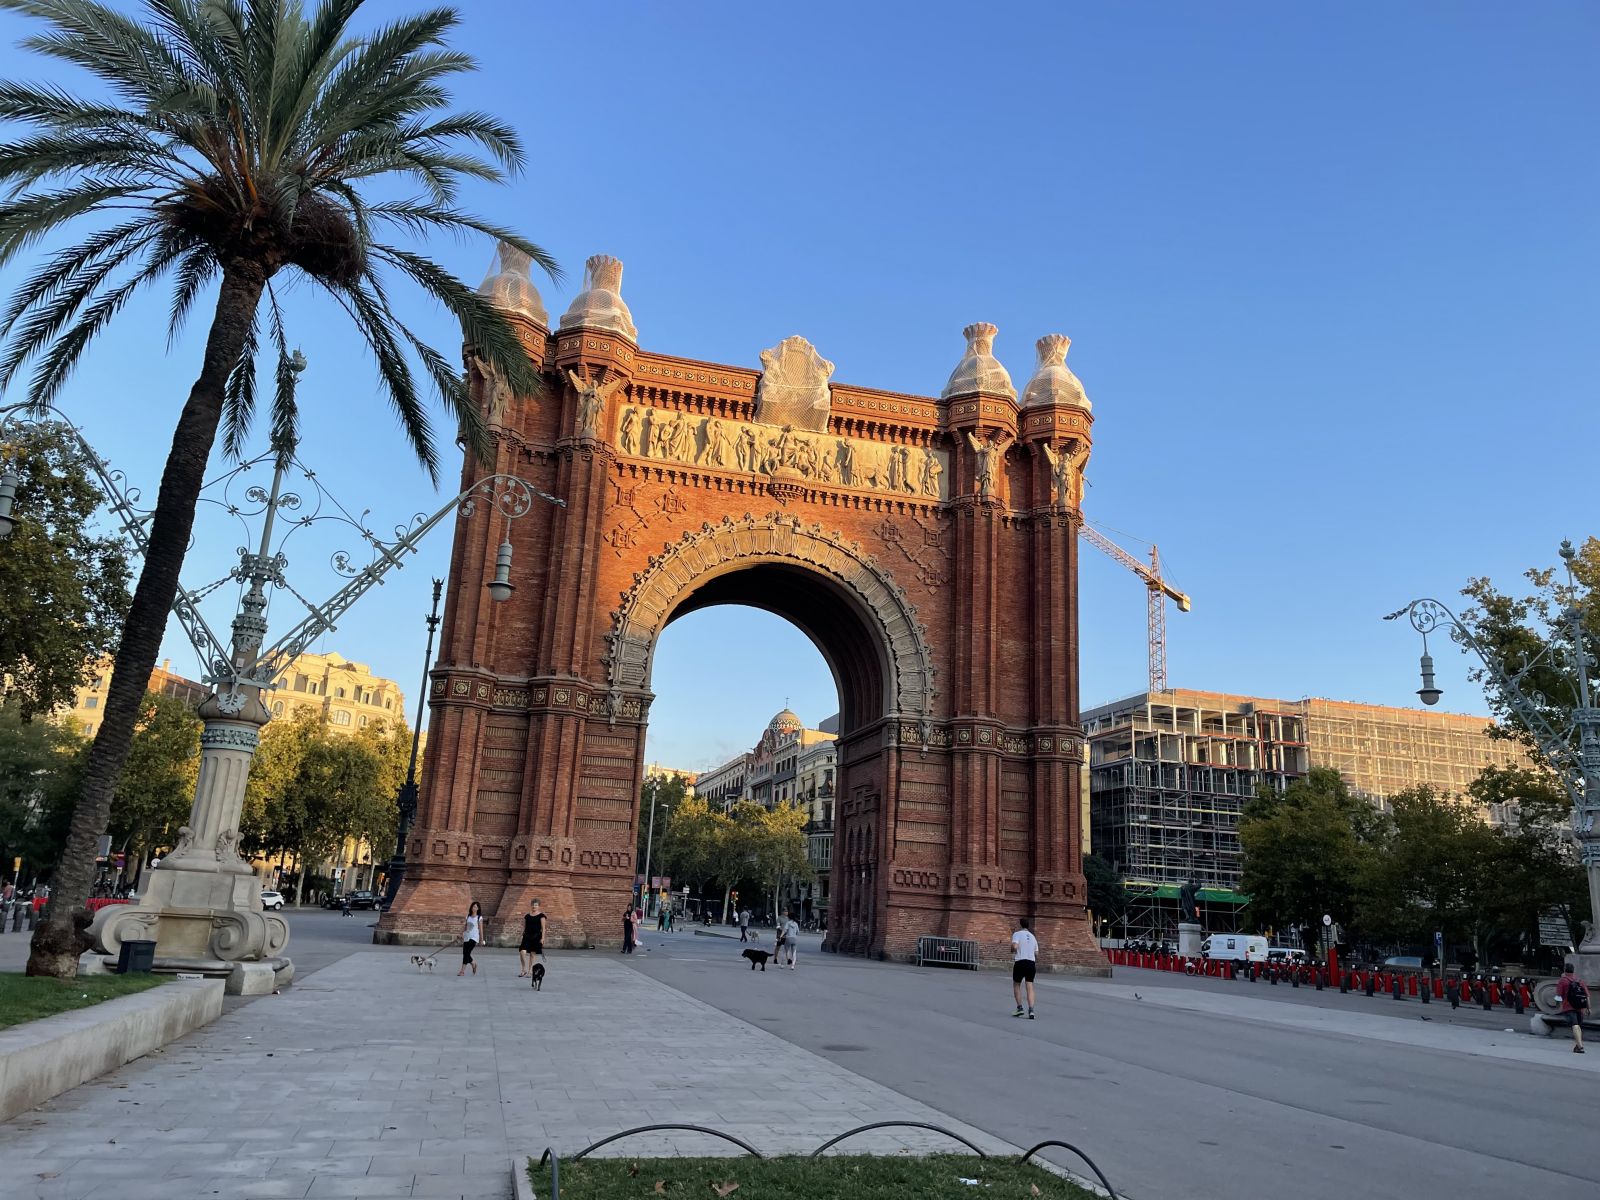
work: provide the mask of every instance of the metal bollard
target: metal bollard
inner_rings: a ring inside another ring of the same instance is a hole
[[[1314,970],[1314,982],[1315,990],[1320,991],[1324,990],[1324,982],[1325,968],[1319,967]]]
[[[1365,985],[1365,993],[1368,998],[1375,996],[1376,984],[1376,973],[1369,971],[1366,976]]]
[[[1460,1002],[1460,989],[1458,981],[1453,978],[1446,980],[1445,993],[1452,1010],[1458,1009]]]
[[[1300,985],[1299,971],[1291,968],[1289,972],[1292,987],[1297,990]]]
[[[1423,1004],[1427,1004],[1431,1002],[1432,983],[1431,979],[1423,978],[1419,980],[1419,986],[1418,990],[1420,999]]]
[[[1339,972],[1339,990],[1341,994],[1347,994],[1350,990],[1350,973],[1344,969]]]

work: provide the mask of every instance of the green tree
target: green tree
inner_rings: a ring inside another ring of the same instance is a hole
[[[720,844],[727,835],[728,819],[725,814],[711,809],[702,797],[686,796],[673,809],[663,831],[658,829],[660,840],[657,851],[661,858],[661,872],[691,885],[697,890],[713,879]]]
[[[650,775],[642,782],[636,833],[636,860],[638,872],[645,871],[647,862],[653,875],[676,875],[669,867],[670,861],[666,846],[669,828],[676,812],[688,796],[687,784],[681,776]],[[662,806],[654,813],[654,847],[649,847],[652,805]]]
[[[809,819],[806,810],[786,800],[769,809],[757,806],[751,825],[745,831],[751,862],[750,877],[775,897],[782,893],[786,881],[811,874],[808,852],[808,842],[803,829]]]
[[[115,847],[142,861],[153,848],[171,846],[191,811],[199,763],[201,720],[190,706],[179,698],[146,692],[130,753],[113,799],[109,828]]]
[[[1084,855],[1082,864],[1087,890],[1087,907],[1097,923],[1109,921],[1114,925],[1120,920],[1127,907],[1128,899],[1123,877],[1114,864],[1097,854]]]
[[[1500,913],[1486,901],[1485,892],[1495,869],[1496,835],[1476,807],[1424,785],[1390,796],[1388,813],[1380,815],[1378,833],[1364,861],[1357,910],[1359,925],[1370,934],[1410,944],[1431,944],[1433,932],[1442,932],[1448,942],[1471,940],[1480,947],[1494,934]]]
[[[17,883],[50,873],[62,846],[74,795],[79,785],[85,741],[75,730],[48,721],[24,719],[20,703],[0,703],[0,880],[11,878],[16,871],[16,859],[23,859]]]
[[[1370,804],[1352,795],[1337,770],[1314,767],[1306,778],[1292,781],[1282,794],[1264,788],[1246,806],[1239,829],[1244,855],[1242,887],[1251,897],[1251,911],[1260,926],[1309,930],[1312,939],[1324,913],[1347,925],[1353,922],[1359,885],[1375,823]]]
[[[1485,900],[1498,908],[1501,924],[1518,932],[1520,941],[1529,947],[1539,943],[1539,917],[1546,912],[1558,912],[1567,925],[1569,945],[1578,945],[1582,937],[1582,922],[1589,917],[1587,880],[1570,835],[1570,803],[1564,788],[1547,771],[1516,767],[1492,766],[1484,769],[1467,790],[1474,802],[1486,808],[1493,806],[1504,815],[1493,864],[1492,891]]]
[[[413,249],[379,240],[390,230],[405,236],[475,232],[507,242],[553,273],[555,264],[538,246],[457,208],[458,185],[465,180],[501,181],[524,161],[517,134],[490,114],[450,111],[446,83],[475,64],[447,43],[459,15],[447,6],[407,16],[363,35],[351,27],[363,0],[321,0],[309,14],[299,0],[147,0],[136,17],[95,0],[0,0],[0,5],[46,23],[23,47],[86,71],[102,85],[102,94],[85,98],[54,84],[0,83],[0,119],[23,131],[0,146],[0,268],[41,239],[59,245],[16,288],[0,319],[0,388],[32,362],[28,398],[40,407],[55,398],[85,350],[138,291],[171,276],[171,334],[214,284],[216,288],[200,369],[180,412],[148,529],[148,549],[127,615],[104,710],[72,821],[49,920],[35,935],[28,973],[71,976],[79,949],[72,918],[89,893],[96,840],[106,826],[116,780],[129,753],[142,697],[173,602],[208,461],[220,429],[227,452],[241,452],[256,414],[256,355],[264,347],[275,356],[272,442],[287,445],[299,427],[281,285],[301,279],[325,291],[344,309],[376,364],[381,388],[422,465],[436,478],[439,458],[413,363],[418,363],[471,445],[483,449],[483,429],[463,379],[446,356],[400,322],[389,304],[395,282],[414,284],[458,319],[465,340],[514,393],[534,391],[538,372],[503,315],[452,274]],[[421,198],[403,198],[404,185],[419,187]]]
[[[1488,578],[1472,578],[1462,593],[1474,602],[1460,616],[1483,651],[1499,665],[1504,675],[1517,678],[1519,691],[1528,699],[1539,719],[1552,730],[1568,729],[1579,699],[1570,626],[1561,614],[1570,606],[1577,606],[1583,649],[1593,663],[1600,655],[1600,539],[1589,537],[1577,548],[1570,562],[1573,582],[1569,586],[1565,568],[1533,568],[1524,573],[1531,589],[1519,596],[1500,592]],[[1519,739],[1537,759],[1544,756],[1537,732],[1511,702],[1495,672],[1478,667],[1470,675],[1481,683],[1500,728]]]
[[[17,703],[22,719],[72,704],[75,693],[115,648],[128,601],[127,547],[122,539],[95,534],[90,527],[101,500],[80,444],[60,423],[43,423],[9,428],[0,442],[0,462],[16,472],[18,479],[14,529],[0,548],[0,643],[0,674],[7,701]]]
[[[321,715],[311,709],[300,709],[287,718],[275,718],[263,728],[247,782],[240,823],[242,851],[248,854],[285,854],[296,848],[283,838],[286,829],[277,818],[278,806],[297,776],[308,748],[324,731]]]

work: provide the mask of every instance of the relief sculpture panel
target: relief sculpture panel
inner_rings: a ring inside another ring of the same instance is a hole
[[[755,422],[741,422],[639,405],[625,405],[619,416],[616,444],[621,455],[772,478],[781,472],[819,484],[838,488],[890,492],[934,502],[948,499],[948,452],[924,447],[884,443]]]

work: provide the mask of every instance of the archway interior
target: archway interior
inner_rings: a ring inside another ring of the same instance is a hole
[[[860,609],[837,585],[809,571],[784,564],[761,564],[723,573],[700,584],[678,604],[666,624],[667,628],[686,615],[719,605],[738,605],[762,610],[782,618],[800,630],[813,643],[833,677],[839,700],[840,734],[845,735],[884,716],[889,702],[886,654]]]

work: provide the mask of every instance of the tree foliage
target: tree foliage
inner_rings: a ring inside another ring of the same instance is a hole
[[[701,889],[714,884],[725,895],[743,885],[773,891],[785,880],[810,873],[804,809],[787,802],[769,808],[749,800],[736,802],[727,812],[711,809],[703,798],[687,795],[673,807],[663,836],[658,824],[658,841],[652,874],[663,874]]]
[[[20,703],[0,703],[0,879],[12,878],[15,858],[23,859],[21,883],[48,874],[60,851],[82,767],[82,751],[87,743],[74,729],[42,720],[25,720]]]
[[[0,677],[5,680],[6,699],[18,705],[22,719],[72,704],[76,692],[115,648],[128,601],[127,546],[121,537],[96,532],[93,519],[102,501],[79,442],[59,422],[11,426],[0,440],[0,462],[18,475],[14,530],[0,548]]]
[[[200,490],[220,431],[225,452],[242,454],[257,414],[257,359],[275,359],[269,403],[272,444],[286,447],[299,433],[295,367],[286,318],[287,284],[307,283],[343,310],[375,365],[380,392],[425,471],[436,480],[441,465],[424,396],[438,393],[455,432],[483,453],[484,427],[452,359],[404,323],[391,305],[398,286],[417,289],[451,315],[472,351],[515,394],[535,392],[539,373],[504,313],[407,241],[437,235],[487,235],[554,273],[554,263],[538,246],[457,206],[463,182],[502,182],[525,159],[517,133],[488,113],[452,110],[448,85],[475,64],[448,45],[460,17],[448,6],[396,17],[368,32],[353,27],[363,0],[321,0],[310,12],[300,0],[146,0],[133,15],[96,0],[0,0],[1,6],[44,23],[23,48],[89,74],[96,90],[83,94],[58,85],[0,81],[0,119],[9,129],[0,151],[0,269],[42,241],[51,247],[17,282],[0,316],[0,389],[31,367],[27,398],[38,408],[54,401],[86,350],[136,295],[170,281],[169,338],[177,339],[189,315],[215,292],[198,373],[180,409],[148,530],[144,562],[127,611],[107,697],[68,832],[55,904],[33,940],[30,974],[74,975],[78,948],[73,922],[94,877],[94,852],[135,733],[141,697],[175,598]]]
[[[1082,865],[1087,891],[1087,907],[1096,922],[1117,922],[1126,910],[1128,899],[1124,879],[1114,864],[1098,854],[1088,854],[1083,857]]]
[[[310,868],[338,855],[347,840],[365,841],[379,858],[393,845],[398,818],[396,792],[404,777],[410,737],[403,724],[392,727],[381,721],[353,735],[333,732],[315,710],[300,710],[290,717],[274,720],[265,728],[249,780],[241,826],[241,844],[247,852],[293,856],[300,865],[300,888]]]
[[[114,795],[109,828],[115,847],[141,857],[153,849],[171,846],[190,814],[199,766],[201,721],[189,704],[179,698],[147,692],[130,754]]]
[[[1515,677],[1519,690],[1545,725],[1558,732],[1569,728],[1579,697],[1575,666],[1577,649],[1571,625],[1562,615],[1570,606],[1579,610],[1578,635],[1591,664],[1600,659],[1600,539],[1591,536],[1576,548],[1571,563],[1572,580],[1569,584],[1565,567],[1532,568],[1523,574],[1530,587],[1520,595],[1500,592],[1488,578],[1473,578],[1462,591],[1473,603],[1460,617],[1484,653],[1499,666],[1501,674],[1477,666],[1469,674],[1481,683],[1500,728],[1519,738],[1537,759],[1544,755],[1537,729],[1531,726],[1510,699],[1500,676]]]
[[[1239,829],[1245,857],[1242,887],[1251,897],[1251,913],[1262,927],[1310,929],[1320,927],[1323,914],[1347,925],[1354,919],[1360,877],[1370,849],[1372,806],[1352,794],[1336,769],[1314,767],[1306,778],[1293,780],[1281,794],[1265,788],[1247,805]]]

